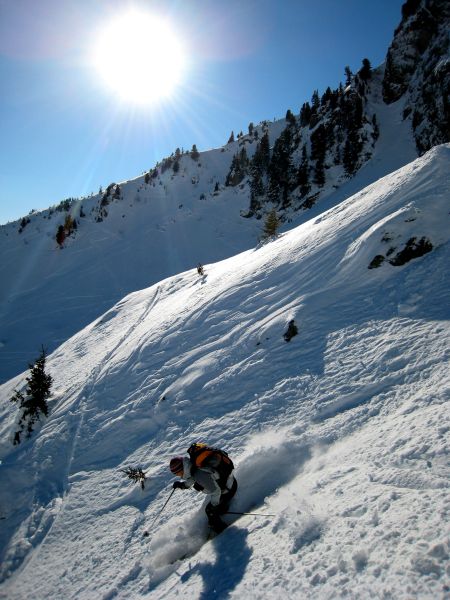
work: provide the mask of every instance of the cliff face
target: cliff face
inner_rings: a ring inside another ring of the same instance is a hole
[[[446,0],[408,0],[402,7],[402,20],[395,33],[393,41],[387,53],[385,74],[383,82],[383,97],[387,105],[405,96],[404,117],[411,120],[418,151],[421,155],[435,145],[450,141],[450,38],[449,34],[450,24],[450,3]]]

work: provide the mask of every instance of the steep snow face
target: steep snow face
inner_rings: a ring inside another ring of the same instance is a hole
[[[53,210],[31,215],[23,221],[0,227],[1,276],[0,305],[0,382],[22,372],[37,355],[43,344],[50,352],[129,293],[191,268],[199,262],[206,263],[218,261],[255,246],[262,231],[262,220],[242,218],[249,208],[249,185],[247,177],[236,187],[224,186],[233,157],[245,148],[248,157],[252,157],[258,142],[254,136],[247,135],[223,148],[202,153],[194,161],[190,155],[181,156],[177,173],[171,167],[154,177],[142,177],[123,183],[119,187],[72,205],[69,212]],[[311,210],[288,210],[284,230],[306,221],[355,193],[374,181],[411,161],[416,155],[409,124],[401,121],[402,101],[388,107],[381,101],[381,76],[375,73],[371,84],[367,110],[378,117],[380,136],[370,161],[350,180],[342,179],[342,167],[329,168],[328,183],[320,192],[320,199]],[[255,131],[261,139],[263,129],[268,131],[271,147],[287,125],[285,119],[255,127]],[[56,232],[70,214],[79,223],[76,231],[65,239],[62,249],[56,241]],[[311,134],[306,127],[304,133],[305,139]]]
[[[0,387],[1,424],[2,591],[9,598],[126,598],[293,597],[349,597],[444,598],[450,589],[448,524],[449,498],[449,423],[450,277],[449,179],[450,146],[441,146],[327,211],[269,243],[207,267],[203,278],[189,270],[127,297],[51,354],[47,368],[55,380],[50,415],[29,440],[14,448],[11,443],[16,417],[8,401],[20,377]],[[228,449],[235,462],[239,488],[232,510],[276,515],[272,517],[243,517],[208,544],[202,501],[193,491],[175,493],[163,514],[154,522],[170,493],[169,457],[181,453],[195,439]],[[396,245],[392,257],[412,238],[426,237],[434,249],[398,267],[386,260],[377,268],[368,268],[373,257]],[[124,478],[118,469],[139,464],[149,476],[145,490]],[[299,333],[287,343],[282,337],[292,319]]]
[[[311,106],[288,118],[259,124],[253,131],[219,149],[173,157],[143,177],[107,187],[108,191],[72,204],[25,217],[19,222],[0,227],[0,281],[0,382],[20,373],[38,354],[42,345],[50,352],[129,293],[204,263],[216,262],[256,246],[262,230],[262,218],[274,207],[283,215],[285,231],[309,220],[406,164],[432,146],[450,141],[450,114],[448,110],[450,89],[449,4],[444,0],[410,0],[403,6],[403,20],[396,32],[384,66],[370,73],[358,72],[347,87],[313,96]],[[266,130],[271,150],[270,166],[255,174],[255,165],[249,162]],[[57,234],[67,220],[75,220],[78,227],[63,240]],[[245,167],[229,178],[232,160],[243,153]],[[227,180],[238,185],[225,186]]]
[[[2,256],[0,275],[2,282],[0,294],[0,351],[1,357],[0,380],[4,380],[25,369],[28,362],[34,359],[42,344],[50,351],[97,317],[125,295],[195,266],[199,262],[217,261],[256,245],[260,225],[242,218],[239,211],[247,209],[246,199],[234,189],[222,190],[220,194],[214,194],[216,181],[224,181],[236,145],[231,144],[224,149],[205,153],[195,162],[187,155],[182,157],[177,176],[170,170],[146,184],[143,177],[120,185],[121,194],[99,210],[102,196],[96,196],[72,207],[71,212],[79,223],[76,232],[65,240],[63,248],[59,248],[55,238],[58,227],[70,213],[53,211],[31,215],[25,227],[15,223],[0,228],[0,245]]]

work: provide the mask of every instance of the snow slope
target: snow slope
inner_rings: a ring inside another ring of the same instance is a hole
[[[30,222],[19,234],[19,222],[0,227],[0,276],[2,283],[0,290],[0,382],[24,370],[43,344],[50,352],[104,312],[125,295],[195,266],[199,262],[217,261],[255,245],[260,226],[240,217],[240,211],[247,208],[247,201],[233,189],[226,189],[218,196],[213,195],[215,180],[224,181],[233,153],[234,143],[222,153],[218,150],[202,154],[197,164],[186,154],[180,161],[180,171],[175,177],[171,169],[156,180],[146,184],[143,176],[121,184],[122,193],[120,199],[112,200],[106,208],[108,216],[97,222],[102,193],[72,206],[71,212],[79,224],[74,237],[67,239],[61,250],[55,240],[56,232],[68,213],[46,211],[29,216]],[[79,218],[80,208],[85,216]]]
[[[191,269],[126,297],[54,351],[47,363],[54,380],[51,414],[29,441],[15,447],[11,443],[16,418],[7,399],[23,380],[20,376],[0,386],[2,594],[9,599],[216,598],[446,598],[450,592],[449,468],[450,242],[450,146],[445,144],[364,189],[337,206],[264,245],[208,266],[202,279]],[[275,517],[242,517],[217,538],[203,545],[206,533],[202,499],[192,491],[176,492],[158,521],[154,521],[172,489],[168,458],[185,450],[194,439],[224,447],[235,460],[239,489],[233,509],[269,513]],[[397,268],[388,263],[411,238],[429,238],[434,250]],[[145,491],[122,476],[119,469],[129,465],[142,465],[149,478]],[[287,344],[282,337],[290,320],[294,318],[300,332]],[[387,258],[378,269],[367,269],[376,254]]]
[[[67,213],[46,211],[29,216],[30,223],[21,229],[18,222],[0,227],[0,276],[2,283],[0,290],[0,381],[4,381],[26,369],[29,362],[37,356],[43,344],[50,352],[129,293],[158,282],[167,277],[194,268],[198,262],[207,263],[219,261],[255,246],[262,230],[262,221],[241,217],[249,209],[249,189],[247,181],[233,188],[224,185],[233,156],[244,146],[250,158],[258,145],[253,137],[245,136],[240,140],[201,154],[197,162],[188,155],[182,155],[178,174],[170,168],[146,184],[143,176],[121,184],[121,196],[106,205],[107,217],[100,216],[99,209],[102,193],[72,206],[71,212],[79,223],[75,237],[67,240],[61,250],[55,242],[56,229],[63,223]],[[283,230],[299,225],[342,201],[382,177],[413,160],[417,156],[409,122],[402,119],[403,99],[388,107],[381,99],[382,68],[375,70],[371,86],[369,114],[377,114],[380,134],[373,156],[351,180],[342,183],[342,168],[338,169],[341,179],[330,180],[327,187],[321,191],[321,200],[309,211],[292,211]],[[286,120],[267,123],[271,146],[286,126]],[[254,128],[262,138],[262,125]],[[78,217],[81,208],[85,216]]]

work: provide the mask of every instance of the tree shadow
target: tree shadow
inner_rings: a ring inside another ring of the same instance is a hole
[[[228,598],[232,592],[243,578],[252,553],[247,543],[248,531],[237,527],[231,527],[212,542],[216,552],[216,559],[214,563],[204,563],[196,565],[181,576],[181,582],[185,584],[193,575],[199,575],[203,580],[203,589],[198,600],[209,600],[213,598],[222,600]]]

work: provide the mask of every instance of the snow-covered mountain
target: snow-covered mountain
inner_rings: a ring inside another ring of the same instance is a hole
[[[420,0],[409,0],[402,6],[402,20],[397,29],[386,59],[386,68],[383,84],[383,96],[387,103],[395,102],[403,97],[405,101],[404,118],[410,118],[418,151],[422,153],[435,145],[449,141],[450,129],[450,57],[449,53],[450,43],[449,33],[450,13],[450,3],[446,0],[435,0],[424,2]]]
[[[64,202],[50,209],[0,227],[1,276],[0,305],[0,382],[22,372],[37,355],[42,344],[50,352],[127,294],[203,263],[212,263],[257,245],[265,216],[274,206],[283,220],[283,232],[307,221],[387,174],[405,165],[435,144],[450,141],[448,122],[448,98],[449,90],[448,3],[441,0],[416,0],[405,3],[402,20],[388,53],[387,64],[373,70],[366,62],[358,73],[347,72],[347,81],[336,90],[327,89],[321,97],[315,91],[309,104],[305,102],[296,116],[289,110],[283,120],[249,125],[249,132],[220,148],[198,154],[177,152],[144,175],[118,185],[112,184],[94,197]]]
[[[442,0],[407,0],[385,65],[347,75],[348,81],[278,121],[249,127],[250,131],[216,150],[175,154],[137,179],[110,185],[96,196],[68,202],[1,227],[0,356],[0,596],[13,600],[188,598],[359,598],[443,599],[450,596],[450,427],[448,411],[450,392],[450,134],[445,125],[448,114],[448,4]],[[223,534],[208,542],[203,495],[190,491],[175,491],[163,512],[173,480],[167,464],[172,456],[182,454],[193,441],[204,441],[227,450],[234,461],[239,488],[230,510],[260,513],[234,520]],[[37,357],[42,343],[50,351],[45,370],[53,378],[48,414],[35,425],[30,437],[13,444],[21,411],[9,399],[26,387],[25,365]],[[281,235],[259,244],[264,218],[274,207],[282,220]],[[148,475],[144,490],[121,473],[128,466],[141,467]],[[296,334],[287,342],[284,335],[295,324]],[[194,268],[199,261],[206,266],[203,277]]]
[[[442,145],[373,184],[328,211],[257,248],[208,266],[202,278],[190,269],[126,297],[60,347],[48,358],[47,369],[54,379],[49,415],[31,438],[14,447],[11,442],[17,418],[7,399],[23,384],[20,376],[1,386],[1,493],[2,593],[11,600],[73,598],[272,598],[281,594],[290,598],[446,598],[450,590],[449,535],[449,420],[450,277],[449,179],[450,145]],[[185,450],[192,440],[207,441],[228,450],[235,461],[239,490],[232,509],[275,515],[242,517],[220,536],[207,543],[202,499],[192,491],[177,491],[155,523],[172,487],[168,458]],[[144,490],[124,477],[119,468],[139,464],[149,476]],[[287,343],[282,336],[293,319],[299,333]],[[404,252],[419,247],[421,240],[427,240],[426,253]]]

